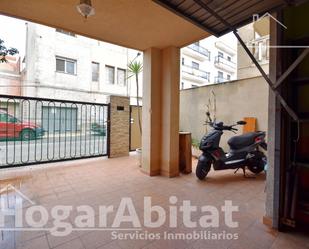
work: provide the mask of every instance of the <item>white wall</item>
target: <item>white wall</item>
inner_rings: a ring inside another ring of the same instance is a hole
[[[238,80],[219,84],[215,84],[193,89],[187,89],[180,92],[180,130],[190,132],[192,133],[192,138],[199,140],[210,128],[204,125],[206,120],[206,114],[208,101],[212,96],[212,90],[216,96],[216,115],[217,121],[221,121],[227,124],[233,124],[245,117],[253,117],[257,118],[257,130],[268,131],[268,86],[263,77],[255,77],[250,79]],[[221,141],[221,145],[224,149],[228,150],[227,141],[230,137],[236,135],[231,132],[225,132]],[[242,128],[240,125],[238,134],[242,134]],[[210,111],[214,114],[213,107]]]
[[[120,95],[124,96],[131,95],[136,97],[136,89],[130,78],[125,86],[121,86],[117,84],[117,68],[119,68],[127,70],[127,63],[134,58],[138,51],[99,41],[77,35],[76,37],[68,35],[58,32],[54,29],[46,26],[30,23],[28,24],[26,58],[26,67],[24,83],[24,95],[31,96],[62,99],[86,101],[106,102],[106,96],[111,95]],[[56,71],[56,56],[69,58],[77,61],[76,71],[76,75],[67,74]],[[115,67],[115,84],[108,84],[105,75],[105,65],[107,65]],[[91,63],[96,62],[100,64],[99,82],[92,82],[92,72]],[[140,83],[140,96],[142,92],[142,80]],[[137,59],[141,60],[142,55]]]

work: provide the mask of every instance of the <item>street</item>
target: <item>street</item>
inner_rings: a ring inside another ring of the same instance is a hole
[[[62,159],[75,158],[99,155],[103,155],[107,153],[107,141],[106,136],[91,134],[76,135],[72,136],[68,133],[66,136],[63,134],[54,134],[46,135],[42,138],[28,141],[14,140],[8,141],[4,140],[0,141],[0,168],[3,166],[26,163],[50,161]]]

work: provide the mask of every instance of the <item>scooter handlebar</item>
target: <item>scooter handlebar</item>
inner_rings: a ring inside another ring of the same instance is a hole
[[[226,126],[222,124],[224,123],[218,123],[206,121],[205,125],[208,125],[215,129],[220,130],[225,130],[234,131],[232,132],[239,131],[237,130],[239,129],[232,127],[236,125]]]

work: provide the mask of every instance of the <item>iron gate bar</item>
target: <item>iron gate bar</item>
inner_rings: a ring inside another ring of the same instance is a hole
[[[182,12],[180,10],[169,2],[170,1],[164,0],[152,0],[159,5],[164,7],[165,8],[169,10],[175,14],[185,19],[190,22],[199,27],[208,33],[215,34],[217,33],[213,30],[209,28],[207,28],[203,25],[197,20],[189,15]],[[175,10],[174,8],[177,8],[175,12]],[[181,5],[183,2],[180,4]]]
[[[93,103],[81,101],[61,100],[57,99],[4,95],[0,94],[0,105],[6,109],[3,113],[1,110],[1,138],[5,138],[4,142],[0,142],[0,150],[5,148],[5,153],[0,153],[0,169],[3,168],[15,167],[78,159],[106,156],[109,149],[109,132],[110,104]],[[80,141],[80,146],[79,156],[77,155],[78,151],[78,141]],[[94,130],[92,127],[97,125],[101,129]],[[46,136],[43,136],[43,129],[45,129]],[[28,132],[23,133],[27,128]],[[77,115],[81,115],[80,120]],[[39,130],[41,135],[38,135]],[[36,140],[41,139],[41,141]]]
[[[37,152],[36,148],[37,150],[37,140],[35,140],[35,159],[37,162],[36,152]],[[41,104],[41,108],[43,107],[43,103],[42,101],[36,101],[35,105],[35,109],[37,109],[37,104],[40,102]],[[41,141],[41,154],[39,162],[40,161],[41,161],[43,157],[42,156],[42,147],[43,149],[42,142],[42,138]],[[35,112],[35,124],[37,127],[37,112]],[[15,126],[14,127],[15,129]]]
[[[272,0],[274,1],[266,0],[251,0],[249,1],[241,0],[236,1],[232,0],[226,1],[206,0],[201,1],[209,6],[213,5],[213,8],[222,16],[231,23],[236,28],[240,27],[249,23],[252,19],[252,14],[254,13],[262,15],[268,12],[274,11],[282,8],[288,5],[285,0]],[[218,37],[225,34],[229,32],[230,30],[211,14],[202,7],[198,12],[194,14],[188,6],[193,2],[197,6],[201,6],[193,0],[187,0],[183,1],[179,0],[151,0],[160,5],[166,9],[181,17],[198,26],[204,30]],[[296,4],[302,0],[294,0],[292,4]],[[243,14],[240,19],[238,17],[239,13]],[[206,12],[200,14],[202,11]]]
[[[228,28],[231,30],[238,40],[243,48],[260,72],[268,84],[271,89],[275,94],[281,104],[287,112],[294,120],[294,121],[299,122],[300,120],[296,113],[287,103],[276,88],[275,87],[275,83],[272,82],[272,81],[267,75],[254,56],[248,48],[242,39],[239,35],[236,28],[234,27],[228,22],[218,14],[214,11],[206,4],[200,0],[192,0],[195,2],[205,9],[206,10],[215,17]]]
[[[0,94],[1,99],[2,98],[6,98],[8,99],[10,98],[15,99],[19,99],[24,100],[22,99],[33,100],[47,101],[56,102],[71,103],[76,104],[80,104],[93,105],[93,103],[91,102],[81,101],[65,100],[61,99],[43,98],[23,96],[16,96],[12,95]],[[109,105],[110,104],[96,103],[94,104],[100,106],[104,106],[108,107]]]
[[[280,77],[274,85],[274,88],[277,89],[281,84],[290,74],[303,60],[307,55],[309,52],[309,48],[305,48],[302,52],[297,58],[289,67]]]

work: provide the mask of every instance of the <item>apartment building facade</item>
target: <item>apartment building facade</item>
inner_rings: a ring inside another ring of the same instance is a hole
[[[7,62],[3,63],[0,63],[0,93],[2,94],[11,95],[15,95],[19,96],[21,93],[21,82],[20,61],[20,57],[10,56],[6,56],[6,58]]]
[[[136,58],[138,51],[133,50],[77,35],[73,33],[33,23],[27,23],[26,46],[22,83],[22,95],[34,97],[47,97],[56,99],[86,101],[96,103],[106,103],[109,95],[113,95],[132,96],[132,104],[136,103],[136,91],[135,84],[132,80],[128,80],[127,66],[129,61],[135,59],[141,60],[143,58]],[[140,90],[140,97],[143,91]]]
[[[180,89],[184,89],[191,88],[233,80],[237,78],[237,64],[236,66],[237,58],[237,43],[232,34],[229,34],[219,38],[213,36],[192,44],[181,49],[181,76]]]
[[[239,33],[243,40],[251,51],[263,69],[268,75],[269,71],[269,48],[270,30],[269,17],[264,17],[263,19],[256,21],[245,26],[239,29]],[[238,53],[237,60],[237,71],[238,79],[243,79],[255,77],[260,76],[260,73],[254,64],[240,44],[238,43],[237,53]]]
[[[7,63],[0,63],[0,94],[7,95],[20,96],[21,94],[21,80],[20,61],[20,57],[16,56],[6,56]],[[6,101],[0,100],[0,112],[9,112],[14,113],[14,101],[12,100]],[[3,119],[2,115],[0,115],[0,122]]]

